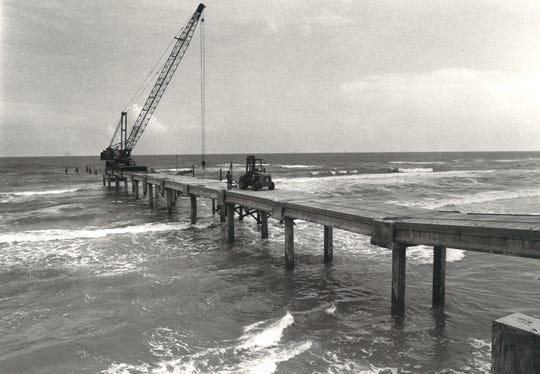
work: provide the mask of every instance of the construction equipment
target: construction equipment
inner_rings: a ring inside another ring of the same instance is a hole
[[[174,74],[190,43],[205,6],[202,2],[176,38],[175,36],[176,41],[169,56],[164,64],[154,85],[138,117],[133,125],[129,136],[127,136],[127,112],[123,111],[118,125],[109,146],[101,152],[101,160],[106,160],[106,170],[116,169],[127,170],[146,170],[146,167],[136,167],[134,161],[131,157],[131,152],[141,137]],[[113,144],[119,129],[120,131],[120,143]]]
[[[262,163],[262,159],[256,159],[254,155],[249,155],[246,159],[246,174],[240,177],[238,183],[239,188],[245,190],[249,187],[256,191],[264,187],[268,187],[268,190],[274,190],[275,184],[272,180],[270,173],[266,173],[266,171]]]

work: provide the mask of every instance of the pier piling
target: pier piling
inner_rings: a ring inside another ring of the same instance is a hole
[[[324,226],[324,262],[327,263],[331,262],[333,258],[333,227],[329,226]]]
[[[260,212],[261,222],[261,238],[264,239],[268,239],[268,213],[263,211]]]
[[[229,244],[230,243],[234,243],[235,239],[234,220],[234,215],[235,209],[234,204],[227,204],[229,203],[225,204],[227,217],[227,223],[228,231],[227,229],[228,237],[227,235]]]
[[[406,264],[406,246],[402,244],[393,243],[392,248],[392,285],[391,308],[391,313],[393,317],[403,317],[405,308],[405,286]]]
[[[150,207],[153,207],[154,203],[154,199],[153,186],[154,188],[153,184],[149,183],[147,189],[148,187],[149,204]]]
[[[444,308],[445,298],[445,280],[446,258],[446,248],[441,246],[435,246],[433,250],[433,276],[432,299],[432,309],[440,310]]]
[[[288,268],[294,268],[294,220],[288,217],[284,217],[285,235],[285,266]]]
[[[197,222],[197,196],[193,194],[190,194],[190,203],[191,209],[190,220],[192,225],[195,225]]]
[[[519,313],[515,313],[493,321],[492,327],[492,363],[491,374],[535,374],[540,373],[540,319],[533,318]]]

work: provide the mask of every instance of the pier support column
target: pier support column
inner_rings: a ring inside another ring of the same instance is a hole
[[[285,229],[285,266],[288,268],[294,268],[294,223],[293,219],[288,217],[283,218]]]
[[[173,200],[172,193],[173,191],[169,189],[166,189],[166,203],[167,209],[169,214],[172,213]]]
[[[239,206],[238,208],[238,212],[239,216],[238,220],[241,221],[243,220],[243,216],[244,210],[242,206]]]
[[[435,246],[433,252],[433,278],[432,301],[432,308],[440,310],[444,308],[445,298],[445,280],[446,258],[446,248],[439,246]]]
[[[193,194],[190,194],[191,216],[190,214],[191,222],[191,224],[195,225],[197,221],[197,196]]]
[[[226,221],[226,206],[227,205],[223,204],[219,206],[220,210],[220,222],[222,222],[222,223]]]
[[[216,203],[215,199],[211,199],[212,201],[212,215],[215,215],[216,211]]]
[[[146,177],[143,181],[142,187],[143,191],[143,197],[146,197],[147,194],[148,184],[146,181]]]
[[[104,174],[103,176],[103,187],[107,186],[106,185],[106,179]]]
[[[150,207],[153,207],[154,203],[154,199],[153,184],[148,184],[148,188],[149,204]]]
[[[268,213],[263,211],[260,212],[261,222],[261,238],[264,239],[268,239]]]
[[[331,262],[333,258],[333,227],[329,226],[324,226],[324,262],[327,263]]]
[[[234,225],[234,214],[235,210],[234,209],[234,204],[230,204],[228,203],[221,207],[223,208],[224,206],[226,211],[227,216],[228,230],[228,242],[230,243],[234,243],[235,238]]]
[[[135,199],[138,200],[139,198],[139,182],[137,180],[133,180],[133,184]]]
[[[401,244],[393,243],[392,246],[392,278],[391,313],[393,317],[403,317],[405,309],[405,285],[406,263],[406,246]]]
[[[128,194],[128,183],[127,178],[124,178],[124,189],[126,194]]]
[[[154,187],[155,193],[155,199],[158,200],[160,196],[159,185],[155,185],[155,189]]]
[[[116,177],[115,180],[115,191],[118,192],[119,192],[119,182],[120,182],[118,177]]]

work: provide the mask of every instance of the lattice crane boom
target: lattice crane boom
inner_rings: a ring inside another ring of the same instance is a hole
[[[175,37],[176,41],[169,56],[164,64],[154,85],[142,109],[132,127],[129,137],[123,136],[120,142],[110,146],[101,153],[101,159],[111,161],[117,164],[129,165],[134,164],[130,156],[133,149],[141,137],[148,124],[176,70],[182,59],[190,43],[205,6],[201,3],[185,26],[181,31],[179,35]],[[118,131],[118,128],[113,137],[112,144]]]

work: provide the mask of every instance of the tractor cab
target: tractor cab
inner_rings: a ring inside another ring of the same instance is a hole
[[[256,158],[252,155],[248,155],[246,159],[246,170],[245,174],[239,178],[238,186],[242,189],[248,189],[249,186],[255,191],[260,189],[264,187],[268,187],[269,191],[275,189],[275,185],[271,178],[271,174],[266,172],[265,168],[263,166],[262,159]]]
[[[258,158],[260,159],[255,158],[255,156],[251,155],[247,156],[246,163],[246,175],[252,175],[255,173],[265,173],[265,170],[262,164],[262,159]]]

